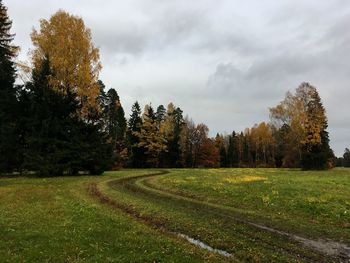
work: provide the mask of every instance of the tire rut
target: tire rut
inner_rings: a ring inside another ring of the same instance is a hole
[[[219,207],[214,204],[206,203],[187,197],[169,192],[160,188],[156,188],[149,184],[144,184],[143,179],[148,179],[157,176],[166,175],[169,171],[160,171],[156,173],[142,175],[115,179],[108,182],[107,184],[114,189],[125,190],[134,194],[143,194],[147,196],[165,199],[171,201],[175,204],[189,209],[190,208],[202,213],[209,213],[221,218],[233,220],[238,223],[249,226],[253,228],[279,236],[287,238],[305,247],[323,255],[323,258],[315,258],[301,254],[293,249],[272,243],[270,241],[261,239],[259,240],[268,247],[282,251],[297,259],[299,258],[308,262],[327,262],[331,261],[346,262],[350,262],[350,248],[346,245],[331,241],[317,240],[313,240],[282,231],[246,220],[239,216],[232,215],[232,211],[225,210],[223,207]],[[90,195],[96,198],[101,202],[122,210],[137,219],[151,226],[168,233],[174,234],[174,230],[166,228],[167,222],[153,218],[144,214],[140,214],[135,208],[129,205],[118,202],[110,198],[99,191],[96,183],[93,183],[88,186],[88,191]],[[248,236],[250,235],[253,240],[259,239],[256,235],[245,232],[241,235]]]

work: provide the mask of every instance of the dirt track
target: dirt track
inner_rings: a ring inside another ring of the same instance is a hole
[[[350,246],[327,240],[315,240],[289,233],[245,219],[242,215],[234,213],[229,209],[214,204],[202,202],[195,199],[174,194],[152,186],[147,180],[153,177],[167,174],[167,171],[160,171],[155,173],[145,175],[115,179],[108,182],[108,186],[117,191],[126,191],[133,194],[144,197],[150,200],[164,200],[174,207],[200,213],[210,214],[218,219],[245,225],[251,227],[253,231],[250,233],[246,232],[245,235],[259,242],[265,247],[269,249],[281,251],[298,260],[310,262],[350,262]],[[162,231],[167,234],[176,234],[169,224],[165,221],[160,220],[140,212],[132,206],[112,199],[100,191],[97,184],[89,184],[88,189],[91,196],[98,198],[101,203],[105,203],[112,207],[122,210],[138,220]],[[290,246],[284,243],[280,244],[272,242],[269,238],[264,239],[254,234],[256,232],[266,232],[280,238],[284,238],[295,245],[302,248],[297,250],[294,246]],[[308,253],[303,253],[305,248],[314,252]],[[180,236],[187,235],[187,233],[180,233]],[[226,251],[213,248],[213,250]]]

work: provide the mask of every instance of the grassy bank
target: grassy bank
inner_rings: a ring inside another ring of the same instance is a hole
[[[135,220],[121,211],[113,210],[101,204],[89,196],[86,189],[87,184],[93,182],[101,182],[117,176],[127,176],[132,172],[119,172],[115,174],[98,177],[69,177],[40,179],[28,178],[0,179],[0,262],[159,262],[203,262],[212,255],[185,242],[179,238],[168,236]],[[131,174],[144,173],[144,171],[133,172]]]
[[[170,176],[158,177],[149,182],[155,186],[177,194],[190,197],[207,202],[219,204],[236,209],[250,218],[287,230],[316,238],[328,238],[350,244],[350,169],[336,169],[329,171],[306,171],[279,169],[211,169],[209,170],[173,170]]]
[[[128,170],[117,172],[109,172],[97,177],[25,178],[0,178],[0,257],[3,262],[203,262],[304,262],[337,262],[344,259],[339,256],[329,255],[306,246],[286,236],[259,228],[249,223],[268,227],[314,240],[331,240],[350,245],[350,170],[342,169],[324,172],[306,172],[294,170],[260,169],[245,169],[181,170],[174,169],[167,172],[146,170]],[[177,234],[184,234],[199,240],[212,247],[231,253],[229,258],[191,244]]]

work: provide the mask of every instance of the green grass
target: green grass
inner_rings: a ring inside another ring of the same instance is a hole
[[[152,183],[162,188],[175,193],[212,203],[216,203],[233,208],[242,213],[248,218],[298,234],[315,238],[326,238],[350,244],[350,169],[336,169],[329,171],[304,171],[280,169],[211,169],[209,170],[181,170],[173,171],[171,176],[166,176],[154,179]]]
[[[344,169],[322,172],[306,172],[294,170],[260,169],[213,169],[179,170],[173,169],[168,174],[146,177],[136,177],[141,175],[155,173],[150,170],[128,170],[117,172],[109,172],[97,177],[25,178],[0,178],[0,262],[226,262],[258,261],[263,262],[328,262],[337,260],[303,246],[299,243],[283,236],[256,228],[243,222],[250,221],[313,239],[324,238],[350,244],[350,170]],[[213,247],[225,250],[234,255],[229,258],[201,249],[172,234],[174,232],[182,233],[201,240]],[[101,195],[97,196],[88,191],[94,185]]]
[[[210,258],[210,254],[184,242],[180,239],[166,235],[139,222],[122,212],[102,205],[87,195],[86,184],[95,181],[101,182],[112,177],[108,175],[100,177],[70,177],[40,179],[26,178],[0,179],[0,262],[202,262]],[[127,175],[131,172],[119,172],[117,176]],[[142,171],[131,173],[136,174]]]

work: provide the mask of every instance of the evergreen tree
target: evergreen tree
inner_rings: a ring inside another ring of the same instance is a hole
[[[242,133],[241,131],[240,137],[242,145],[242,154],[240,167],[243,166],[243,167],[248,166],[248,167],[252,165],[251,162],[251,153],[248,139],[248,135]]]
[[[222,167],[227,167],[227,155],[225,145],[225,140],[223,136],[217,133],[216,137],[215,138],[215,145],[219,153],[219,166]]]
[[[191,167],[193,162],[193,145],[191,140],[192,138],[191,134],[194,129],[195,126],[192,120],[191,120],[186,116],[183,123],[179,138],[180,152],[180,165],[183,167]]]
[[[132,105],[131,114],[128,123],[128,129],[127,134],[128,140],[128,144],[130,148],[129,162],[129,166],[139,168],[144,167],[145,163],[145,159],[144,156],[145,150],[144,148],[139,146],[139,137],[134,134],[141,131],[142,122],[141,113],[141,109],[139,104],[137,101]]]
[[[343,157],[340,157],[336,158],[335,168],[336,167],[344,167],[344,158]]]
[[[181,167],[181,160],[180,139],[180,135],[184,124],[183,115],[182,116],[183,111],[179,107],[175,107],[173,103],[169,103],[162,127],[161,128],[161,132],[164,133],[165,137],[167,141],[167,151],[163,154],[162,158],[162,162],[168,167]]]
[[[343,161],[342,159],[343,163],[343,166],[346,167],[350,167],[350,150],[347,148],[346,148],[343,155]]]
[[[227,159],[227,165],[230,167],[238,167],[239,165],[239,156],[238,143],[238,139],[236,134],[234,130],[231,135],[228,136],[228,140]]]
[[[7,14],[7,8],[3,5],[2,0],[0,0],[0,173],[7,172],[11,172],[18,164],[18,144],[17,146],[18,138],[15,119],[17,119],[16,113],[17,111],[17,107],[16,90],[14,86],[16,72],[13,60],[17,49],[12,43],[14,36],[10,32],[12,24]]]
[[[70,150],[73,145],[71,143],[75,138],[75,130],[79,122],[71,117],[78,106],[74,96],[63,96],[53,91],[49,86],[48,79],[51,75],[49,61],[47,58],[40,68],[34,70],[32,74],[33,78],[32,82],[27,83],[26,90],[28,90],[29,106],[25,124],[27,128],[25,135],[25,145],[23,155],[23,168],[31,171],[35,171],[40,175],[50,176],[57,175],[61,175],[68,170],[72,173],[79,171],[79,163],[77,157]],[[21,98],[21,105],[24,106],[24,91]],[[76,166],[74,162],[78,162]]]
[[[328,125],[324,107],[323,106],[317,90],[313,87],[306,83],[303,83],[301,87],[305,86],[308,90],[308,95],[306,103],[306,123],[305,127],[306,137],[302,143],[302,150],[301,161],[303,169],[326,169],[332,166],[332,159],[334,158],[334,154],[329,145],[329,136],[327,130]]]
[[[111,158],[112,154],[110,145],[106,141],[106,135],[102,132],[101,125],[97,122],[86,122],[80,119],[76,113],[79,108],[75,95],[70,93],[63,94],[53,90],[49,82],[49,78],[53,73],[51,72],[49,59],[44,59],[41,67],[33,69],[33,81],[26,84],[26,91],[21,92],[20,102],[22,106],[29,105],[23,127],[27,127],[24,133],[23,162],[22,168],[36,172],[42,176],[54,176],[66,174],[76,174],[80,171],[88,171],[92,174],[99,174],[110,167]]]
[[[226,147],[225,149],[224,145],[221,145],[220,150],[219,148],[220,160],[220,167],[228,167]]]
[[[183,111],[178,107],[176,107],[174,113],[173,112],[175,125],[174,126],[174,136],[172,141],[168,144],[168,148],[171,149],[172,154],[170,156],[170,160],[172,164],[173,167],[180,167],[181,165],[181,160],[180,162],[181,157],[180,140],[181,133],[184,126],[184,124]]]
[[[166,112],[166,110],[164,106],[163,105],[159,105],[157,108],[155,115],[156,119],[157,122],[160,123],[164,120]]]
[[[115,153],[117,163],[115,164],[118,166],[122,166],[125,160],[126,142],[126,132],[127,124],[125,116],[124,110],[121,104],[120,99],[117,93],[114,89],[110,89],[107,93],[106,100],[106,104],[104,110],[105,121],[104,121],[108,135],[109,140],[112,145],[113,149]]]
[[[132,133],[138,137],[138,144],[135,146],[145,149],[146,160],[147,164],[151,167],[159,167],[160,163],[160,157],[163,152],[167,151],[167,144],[166,146],[167,141],[165,137],[163,131],[162,133],[157,124],[156,117],[152,106],[146,105],[145,108],[142,125],[140,131]]]

